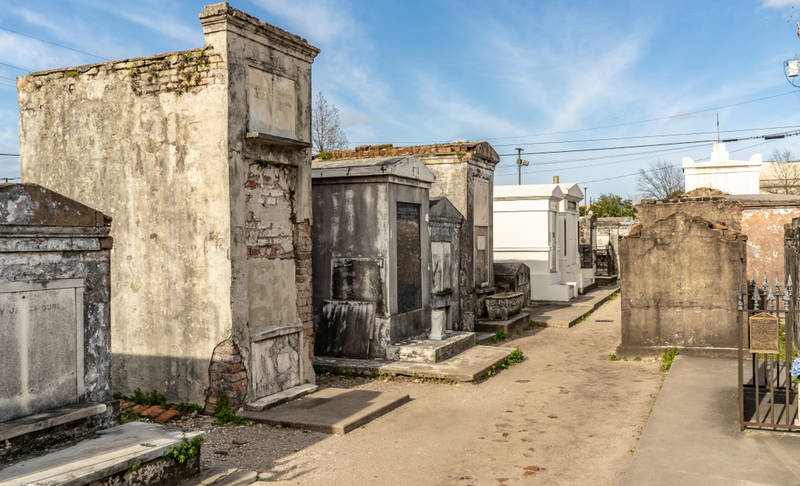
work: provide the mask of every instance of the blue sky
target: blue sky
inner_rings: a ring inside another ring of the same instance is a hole
[[[378,143],[409,144],[464,140],[489,140],[500,154],[512,153],[517,145],[527,152],[714,138],[712,134],[561,143],[547,142],[714,131],[717,111],[723,131],[756,128],[760,130],[723,133],[723,138],[787,130],[764,127],[800,126],[800,90],[789,85],[783,75],[782,62],[800,52],[796,23],[800,18],[800,2],[780,0],[632,2],[532,1],[501,2],[469,1],[240,0],[231,5],[306,38],[322,50],[313,67],[314,91],[321,91],[341,109],[343,125],[351,144]],[[204,43],[197,16],[205,1],[32,0],[25,2],[0,0],[0,27],[110,59],[126,58],[197,47]],[[686,155],[699,159],[709,156],[710,143],[689,147],[675,147],[580,153],[530,155],[523,179],[525,183],[546,183],[558,174],[563,182],[580,182],[593,197],[608,192],[633,196],[636,177],[624,177],[660,158],[676,164]],[[17,153],[17,106],[13,78],[28,71],[96,62],[100,59],[0,29],[0,107],[0,152]],[[800,157],[800,136],[755,146],[758,140],[728,144],[734,158],[747,158],[758,151],[768,156],[776,148],[789,148]],[[497,184],[517,183],[514,157],[503,157],[494,178]],[[0,176],[19,176],[18,159],[0,156]]]

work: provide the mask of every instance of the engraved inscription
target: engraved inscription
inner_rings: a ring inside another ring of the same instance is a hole
[[[749,318],[750,350],[751,353],[758,353],[775,354],[780,352],[779,345],[779,322],[776,316],[766,313],[760,313]]]
[[[0,289],[0,353],[3,357],[4,366],[0,374],[0,422],[78,401],[83,388],[82,364],[83,354],[82,329],[83,315],[77,311],[82,305],[82,281],[68,281],[79,282],[80,287],[47,288],[46,284],[28,284],[26,288]]]

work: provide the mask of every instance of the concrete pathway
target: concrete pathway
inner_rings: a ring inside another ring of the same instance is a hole
[[[630,463],[632,452],[664,376],[656,361],[610,361],[608,355],[614,351],[620,340],[619,299],[607,303],[573,329],[535,328],[512,342],[528,356],[526,360],[480,383],[430,383],[422,379],[373,379],[330,377],[320,380],[338,387],[351,385],[353,389],[408,393],[412,401],[343,436],[283,429],[260,429],[252,427],[224,427],[210,430],[202,461],[208,466],[257,471],[259,480],[301,485],[508,485],[512,484],[571,485],[579,484],[602,485],[617,484]],[[232,439],[247,438],[246,445],[231,445]]]
[[[750,430],[740,433],[738,421],[737,386],[737,360],[677,356],[658,398],[645,431],[638,444],[630,469],[625,475],[623,484],[632,486],[647,485],[800,485],[800,435],[794,434]]]
[[[534,302],[534,306],[523,309],[530,315],[531,322],[535,325],[549,327],[569,328],[577,324],[584,315],[594,310],[611,297],[619,288],[617,285],[612,287],[598,287],[574,299],[568,303],[542,302]]]

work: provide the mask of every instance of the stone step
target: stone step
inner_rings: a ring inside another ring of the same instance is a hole
[[[181,465],[171,459],[163,458],[163,454],[173,446],[181,443],[184,436],[181,431],[161,425],[141,422],[131,422],[97,432],[97,438],[87,439],[69,447],[11,465],[0,471],[0,486],[24,485],[33,484],[40,486],[74,486],[83,485],[119,476],[130,483],[145,486],[153,484],[176,484],[180,481],[196,474],[199,470],[199,453]],[[189,440],[204,433],[194,432],[184,435]]]
[[[246,404],[245,409],[251,411],[261,411],[301,397],[318,390],[318,386],[313,384],[303,384],[256,400]]]
[[[476,343],[479,345],[487,345],[494,344],[492,341],[496,333],[492,332],[476,332]]]
[[[437,363],[448,359],[470,348],[475,345],[475,334],[471,332],[453,331],[448,331],[444,340],[433,340],[422,337],[400,342],[387,347],[387,359],[392,360],[425,363]]]
[[[181,482],[178,486],[247,486],[255,483],[258,478],[258,473],[254,471],[242,470],[234,468],[212,468],[191,479]]]
[[[507,338],[512,338],[519,335],[530,326],[531,321],[528,313],[523,311],[516,315],[512,316],[506,320],[496,320],[480,319],[475,326],[475,331],[490,333],[494,334],[499,331],[503,331],[507,333]]]

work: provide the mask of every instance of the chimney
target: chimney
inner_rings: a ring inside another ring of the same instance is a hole
[[[559,176],[553,176],[553,184],[559,184]]]

